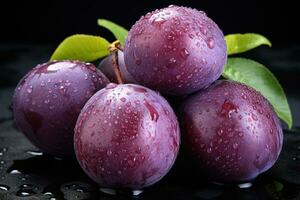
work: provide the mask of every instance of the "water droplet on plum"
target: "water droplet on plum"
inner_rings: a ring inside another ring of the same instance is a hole
[[[211,49],[215,48],[214,47],[214,40],[211,38],[209,38],[207,42],[207,46]]]
[[[188,59],[186,58],[190,55],[188,50],[184,48],[183,48],[180,53],[180,54],[183,59]]]

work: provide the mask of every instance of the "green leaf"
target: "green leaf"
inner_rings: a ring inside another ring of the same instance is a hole
[[[127,30],[121,26],[116,24],[116,23],[110,21],[105,19],[98,19],[97,21],[98,25],[103,27],[107,29],[112,32],[116,39],[120,41],[122,45],[124,45],[126,37],[127,37],[128,31],[129,30]]]
[[[265,37],[259,34],[251,33],[248,33],[244,34],[230,34],[225,36],[225,40],[227,45],[227,54],[230,55],[245,52],[257,47],[261,45],[267,45],[271,47],[271,42]]]
[[[255,89],[261,93],[271,103],[275,110],[275,111],[280,118],[287,123],[288,127],[291,128],[292,126],[292,117],[288,102],[284,92],[280,84],[274,75],[266,67],[259,63],[249,59],[241,58],[228,58],[228,60],[222,75],[227,79],[237,81],[245,84]]]
[[[68,37],[64,40],[60,44],[56,49],[50,59],[51,60],[78,60],[88,62],[93,61],[108,55],[109,53],[108,49],[109,43],[108,41],[101,37],[97,36],[88,35],[82,34],[76,34]]]
[[[281,182],[275,181],[274,180],[274,185],[277,192],[279,192],[283,190],[284,186]]]

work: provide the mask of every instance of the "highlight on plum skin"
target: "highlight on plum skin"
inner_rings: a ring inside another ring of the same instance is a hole
[[[169,7],[151,12],[140,18],[130,30],[127,37],[124,50],[124,59],[129,72],[137,82],[150,88],[161,92],[165,94],[176,95],[180,95],[189,94],[204,88],[208,86],[220,77],[227,59],[226,49],[226,45],[223,34],[215,22],[212,21],[204,12],[189,8],[174,6]]]
[[[257,91],[243,84],[232,81],[221,80],[216,82],[205,90],[198,92],[187,99],[183,104],[181,108],[181,118],[183,134],[191,157],[193,157],[202,173],[214,181],[225,182],[241,182],[250,181],[273,166],[277,159],[282,149],[283,137],[282,129],[278,118],[272,107],[266,99]]]
[[[76,155],[79,162],[84,171],[96,182],[103,188],[126,189],[140,189],[151,185],[159,181],[171,168],[177,156],[180,143],[180,133],[178,123],[176,116],[166,100],[157,93],[142,86],[131,84],[124,84],[118,85],[111,83],[105,88],[96,93],[87,103],[82,110],[77,122],[75,130],[74,142]]]
[[[110,82],[94,65],[77,61],[53,61],[38,65],[29,72],[20,81],[15,90],[13,97],[13,114],[17,125],[29,140],[42,151],[57,156],[65,156],[74,155],[73,141],[74,129],[77,118],[82,108],[90,97],[99,90],[106,86]]]

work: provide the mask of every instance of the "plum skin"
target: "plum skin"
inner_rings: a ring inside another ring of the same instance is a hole
[[[109,82],[107,78],[93,65],[84,63],[77,61],[54,61],[38,65],[29,72],[21,79],[16,88],[13,97],[13,112],[16,124],[30,141],[41,150],[46,153],[58,156],[65,156],[74,155],[73,141],[74,129],[78,115],[88,99],[99,90],[106,86]]]
[[[111,54],[105,58],[99,63],[98,67],[101,71],[111,82],[118,83],[114,70],[114,65],[113,67],[112,59],[114,55]],[[118,65],[121,75],[122,79],[124,83],[137,83],[132,76],[128,71],[125,64],[124,59],[124,53],[120,50],[119,49],[117,54],[118,56]]]
[[[124,50],[124,59],[129,72],[138,83],[166,94],[175,95],[180,95],[189,94],[204,88],[219,78],[222,72],[227,59],[226,46],[223,33],[219,28],[204,12],[189,8],[174,6],[169,7],[149,13],[139,19],[130,30],[127,37]]]
[[[155,92],[144,87],[133,84],[124,84],[118,85],[111,83],[105,88],[96,93],[87,103],[83,108],[76,124],[74,139],[75,152],[78,161],[85,172],[96,182],[102,187],[107,188],[115,188],[140,189],[153,184],[161,179],[171,168],[177,156],[180,142],[180,134],[178,122],[176,116],[166,100]]]
[[[257,91],[243,84],[232,81],[221,80],[216,82],[205,90],[197,93],[188,98],[183,104],[181,108],[182,116],[182,127],[184,131],[183,136],[190,154],[206,176],[213,180],[223,182],[239,182],[250,181],[273,166],[277,159],[282,149],[283,137],[281,125],[277,116],[269,102]]]

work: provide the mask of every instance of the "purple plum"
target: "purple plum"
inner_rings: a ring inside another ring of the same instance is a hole
[[[183,104],[181,109],[182,113],[182,123],[183,133],[190,155],[195,159],[203,173],[213,180],[221,182],[239,182],[250,181],[273,166],[279,155],[282,149],[283,137],[281,125],[277,116],[269,102],[257,91],[243,84],[232,81],[222,80],[216,82],[205,90],[198,92],[187,99]]]
[[[103,188],[128,189],[140,189],[152,185],[161,179],[171,168],[177,156],[180,142],[180,133],[178,123],[176,116],[166,100],[157,93],[151,90],[141,86],[133,84],[123,84],[119,85],[112,83],[105,88],[96,93],[87,103],[83,108],[76,124],[74,140],[76,156],[81,166],[86,173]]]
[[[74,128],[79,114],[82,108],[90,97],[99,90],[105,87],[110,82],[94,65],[77,61],[54,61],[38,65],[33,69],[24,77],[20,81],[15,90],[13,98],[13,113],[17,125],[32,143],[44,152],[57,156],[65,156],[74,154],[73,142]]]
[[[125,63],[129,72],[138,83],[166,94],[177,95],[189,94],[209,86],[213,82],[220,77],[227,59],[226,46],[223,33],[219,28],[204,12],[189,8],[174,6],[169,7],[151,12],[140,18],[130,30],[125,44],[124,53],[124,57]]]

